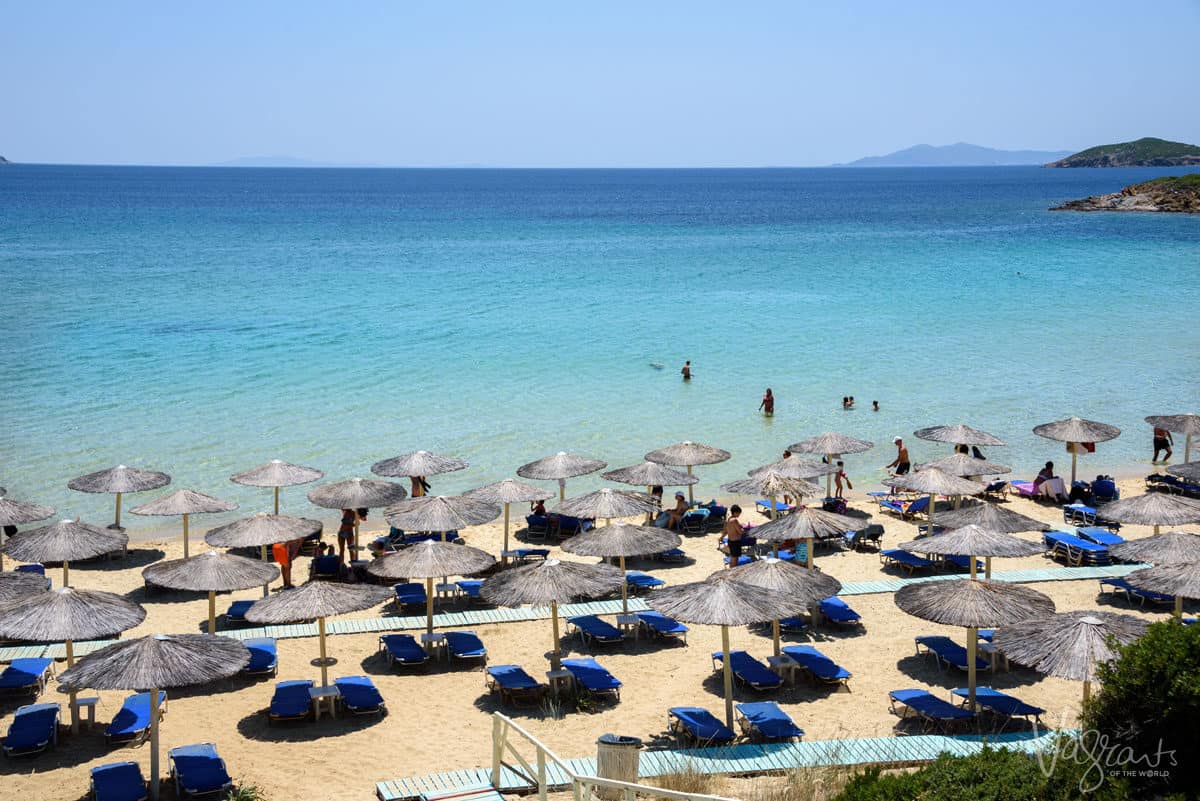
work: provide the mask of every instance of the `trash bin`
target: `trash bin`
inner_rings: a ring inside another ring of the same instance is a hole
[[[638,738],[607,733],[597,739],[597,773],[599,777],[632,783],[636,783],[638,778],[639,752],[643,742]],[[624,796],[622,791],[598,787],[598,796],[607,799],[616,799]]]

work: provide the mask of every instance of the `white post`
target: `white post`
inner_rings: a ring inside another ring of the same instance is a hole
[[[501,718],[493,715],[492,740],[492,762],[491,781],[494,788],[499,788],[506,727]]]
[[[546,762],[544,750],[538,746],[536,763],[537,767],[537,773],[538,795],[539,801],[546,801],[547,795]]]

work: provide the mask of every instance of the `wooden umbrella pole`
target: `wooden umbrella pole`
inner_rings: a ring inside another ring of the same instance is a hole
[[[992,557],[988,556],[989,557],[985,557],[985,578],[990,580],[991,576]]]
[[[121,501],[122,493],[118,492],[116,495],[115,526],[118,529],[120,529],[121,519]]]
[[[936,494],[931,493],[929,497],[928,517],[929,527],[929,536],[935,536],[934,522],[936,499]]]
[[[260,546],[260,556],[263,563],[268,562],[268,546],[264,544]],[[270,583],[269,581],[263,584],[263,596],[264,598],[269,596],[269,587]]]
[[[160,783],[159,766],[158,688],[150,689],[150,737],[151,743],[150,766],[150,797],[155,801],[159,798]]]
[[[832,473],[826,473],[827,483],[827,497],[832,495]],[[835,462],[835,454],[826,454],[827,465],[833,465]]]
[[[776,519],[776,495],[770,495],[769,499],[771,506],[769,512],[769,517],[772,521]]]
[[[1076,479],[1077,465],[1077,443],[1071,443],[1072,460],[1071,479],[1071,484],[1073,485]]]
[[[274,514],[279,516],[279,499],[280,489],[277,485],[273,490],[274,496]]]
[[[1182,604],[1183,598],[1179,595],[1175,595],[1173,615],[1177,622],[1182,622]]]
[[[968,642],[967,645],[968,677],[969,686],[968,709],[973,712],[976,708],[976,667],[977,651],[978,631],[977,627],[971,626],[967,629]]]
[[[183,547],[184,558],[188,558],[189,554],[189,521],[188,514],[184,513],[182,516],[183,526]]]
[[[552,670],[557,671],[561,669],[560,642],[558,618],[557,605],[556,601],[551,601],[553,645],[551,653]]]
[[[732,729],[733,725],[733,687],[728,626],[722,624],[723,676],[723,681],[725,701],[725,709],[726,725]]]
[[[71,730],[72,734],[78,734],[80,725],[77,701],[77,694],[73,689],[69,694],[69,706],[71,721]],[[68,638],[65,642],[66,659],[68,668],[74,666],[73,641]]]
[[[434,602],[433,604],[433,581],[432,577],[426,577],[426,589],[427,625],[426,629],[428,634],[432,635],[433,627],[432,623]]]
[[[318,625],[322,687],[328,687],[327,669],[328,671],[327,658],[325,617],[318,617]]]
[[[778,658],[781,654],[781,637],[780,630],[781,628],[779,619],[773,619],[772,624],[773,635],[774,655]]]
[[[969,576],[971,580],[975,580],[977,577],[976,558],[973,554],[969,556]]]
[[[622,595],[623,615],[629,615],[627,594],[628,590],[628,584],[625,573],[626,559],[624,555],[620,555],[620,567],[622,575]]]
[[[1185,463],[1190,462],[1190,450],[1192,442],[1192,434],[1186,434],[1185,445],[1185,454],[1184,461]]]
[[[694,502],[693,489],[694,484],[689,482],[688,487],[688,494],[689,506]],[[693,473],[692,465],[687,465],[687,472],[690,477]]]
[[[558,479],[560,494],[560,502],[565,500],[565,479]]]
[[[806,546],[807,568],[812,569],[814,565],[814,547],[815,541],[812,537],[806,538]]]
[[[215,591],[209,591],[208,596],[208,634],[216,634]]]
[[[504,531],[502,555],[502,564],[507,564],[509,548],[509,531],[510,509],[510,505],[507,501],[504,505]]]
[[[69,562],[64,559],[63,566],[63,587],[69,587]]]
[[[1083,685],[1083,693],[1082,697],[1085,704],[1087,703],[1090,697],[1090,680],[1084,680]]]

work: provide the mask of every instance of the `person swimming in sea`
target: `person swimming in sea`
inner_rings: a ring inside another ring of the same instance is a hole
[[[688,381],[692,378],[691,373],[690,360],[684,362],[685,363],[681,369],[680,372],[684,381]]]

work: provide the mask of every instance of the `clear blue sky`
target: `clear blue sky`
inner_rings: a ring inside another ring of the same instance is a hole
[[[1196,81],[1200,71],[1200,2],[1193,0],[1055,2],[699,2],[307,2],[42,2],[5,2],[0,27],[0,71],[5,77],[0,113],[0,154],[21,162],[137,164],[207,164],[248,156],[283,155],[325,162],[425,166],[708,166],[823,165],[926,143],[967,142],[1009,149],[1075,149],[1149,135],[1200,143]]]

